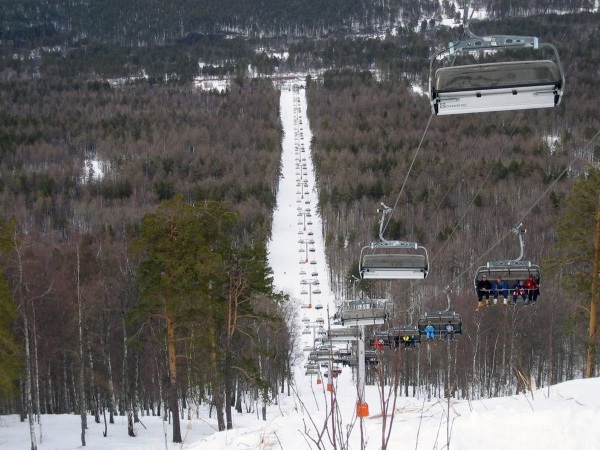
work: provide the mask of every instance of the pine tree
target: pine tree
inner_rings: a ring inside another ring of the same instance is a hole
[[[566,209],[557,226],[558,247],[561,256],[555,260],[556,266],[560,266],[565,273],[565,288],[582,300],[582,310],[587,311],[589,322],[587,348],[586,377],[592,377],[595,365],[597,344],[597,309],[600,290],[598,277],[600,273],[600,170],[596,168],[590,168],[588,172],[577,180],[574,185],[572,194],[566,200]]]
[[[206,201],[194,205],[187,203],[181,194],[172,199],[162,202],[156,213],[146,215],[142,222],[140,237],[132,245],[132,249],[143,257],[139,268],[140,300],[132,316],[151,323],[153,330],[159,323],[165,335],[168,360],[170,409],[173,416],[173,442],[178,443],[182,442],[178,409],[178,361],[182,355],[181,351],[183,343],[199,333],[207,335],[215,347],[216,341],[212,316],[217,306],[214,301],[216,287],[225,282],[222,253],[227,244],[227,232],[236,219],[235,215],[216,202]]]
[[[17,315],[16,305],[4,273],[0,272],[0,396],[5,398],[16,395],[16,388],[20,370],[21,352],[20,346],[13,333],[13,328]],[[5,222],[0,218],[0,254],[9,250],[12,246],[12,237],[15,224],[14,221]]]

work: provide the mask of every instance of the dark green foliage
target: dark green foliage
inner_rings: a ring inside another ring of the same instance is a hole
[[[402,219],[398,219],[390,218],[385,228],[384,237],[390,240],[401,240],[406,238],[407,231],[406,230],[406,225]],[[377,229],[377,233],[380,231]]]
[[[132,250],[142,257],[140,268],[141,303],[136,307],[136,316],[149,316],[171,310],[184,324],[194,320],[207,311],[206,302],[210,302],[212,285],[223,283],[224,275],[222,265],[223,253],[226,249],[226,234],[233,224],[236,215],[224,209],[219,203],[206,201],[196,205],[187,204],[182,196],[178,195],[171,200],[163,202],[156,213],[147,215],[142,222],[140,238],[132,243]]]
[[[6,400],[16,396],[21,367],[21,347],[14,333],[17,314],[17,307],[3,270],[0,270],[0,381],[0,399]],[[0,254],[4,254],[11,249],[15,224],[14,220],[6,222],[0,218]]]
[[[172,198],[175,194],[175,189],[173,183],[169,181],[165,180],[157,183],[153,185],[153,190],[157,196],[159,201],[168,200]]]
[[[449,239],[453,231],[453,228],[451,227],[445,227],[444,229],[437,234],[437,239],[443,242]]]
[[[104,198],[108,200],[117,199],[122,199],[130,197],[133,191],[132,184],[127,180],[122,181],[115,181],[117,182],[103,181],[101,184],[100,193]]]
[[[557,229],[557,245],[560,255],[556,261],[557,267],[565,272],[566,287],[577,293],[584,304],[588,302],[591,291],[592,275],[594,247],[598,214],[600,207],[600,171],[594,167],[590,167],[586,173],[578,178],[574,184],[573,191],[564,201],[566,207],[563,215],[558,222]]]
[[[560,206],[561,201],[558,195],[553,191],[551,191],[549,195],[549,199],[551,203],[554,208],[559,208]]]

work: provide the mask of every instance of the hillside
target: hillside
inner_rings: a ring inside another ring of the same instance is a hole
[[[528,16],[472,23],[474,32],[532,34],[558,46],[567,77],[563,102],[556,109],[434,118],[422,90],[428,80],[428,60],[431,50],[460,37],[463,29],[437,25],[437,3],[421,2],[413,15],[379,10],[363,18],[366,6],[358,1],[316,16],[304,27],[300,18],[273,24],[273,29],[239,31],[259,14],[231,4],[240,17],[191,14],[192,3],[160,9],[134,2],[116,19],[116,8],[94,11],[95,3],[23,2],[1,2],[4,26],[0,40],[0,246],[6,283],[0,279],[1,332],[15,340],[23,352],[4,351],[12,372],[3,379],[0,409],[3,413],[70,413],[87,408],[99,420],[101,410],[113,415],[161,414],[172,398],[216,405],[219,429],[231,427],[231,411],[241,411],[246,400],[265,406],[291,383],[294,348],[291,299],[272,290],[269,268],[263,266],[280,175],[283,132],[279,114],[280,93],[274,80],[299,69],[305,76],[312,154],[329,271],[327,276],[337,299],[386,296],[395,305],[389,326],[415,322],[425,312],[447,307],[442,288],[451,287],[451,307],[462,314],[465,334],[451,356],[455,369],[451,385],[446,354],[439,348],[418,356],[402,368],[401,389],[406,397],[413,388],[471,398],[509,395],[529,389],[529,380],[540,386],[581,377],[586,363],[588,316],[586,310],[591,290],[575,292],[565,284],[571,270],[547,264],[557,255],[558,221],[565,215],[576,180],[598,162],[600,118],[596,105],[600,34],[598,13],[535,15],[537,6],[509,11],[493,1],[486,8],[492,17]],[[541,297],[534,309],[492,307],[475,314],[474,269],[490,260],[517,257],[520,247],[511,229],[522,222],[526,230],[524,255],[542,266]],[[352,291],[361,249],[375,239],[380,202],[395,207],[386,237],[418,241],[428,247],[432,272],[424,282],[363,282]],[[171,272],[148,269],[151,225],[160,210],[170,219],[188,219],[186,210],[208,206],[232,220],[217,221],[187,222],[189,243],[210,229],[199,255],[179,247],[188,264]],[[167,315],[140,306],[154,307],[170,293],[157,288],[173,272],[187,277],[175,304],[181,325],[172,341],[179,354],[166,356]],[[226,91],[202,91],[192,80],[199,77],[228,79]],[[279,6],[267,2],[261,20],[269,21]],[[148,247],[135,251],[143,235]],[[174,366],[180,370],[176,385],[172,375]]]

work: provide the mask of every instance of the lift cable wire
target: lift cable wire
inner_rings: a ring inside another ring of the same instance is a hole
[[[462,165],[455,176],[442,198],[439,202],[436,208],[431,215],[431,217],[435,217],[442,206],[444,202],[448,196],[451,190],[459,180],[461,174],[471,159],[477,143],[481,137],[486,127],[489,122],[488,118],[481,127],[479,133],[475,139]],[[437,254],[433,256],[432,261],[435,260],[440,251],[444,248],[446,244],[445,243]],[[455,233],[456,227],[452,231],[448,238],[449,238]]]
[[[391,219],[391,217],[397,206],[400,200],[403,191],[408,179],[416,160],[430,125],[434,115],[432,111],[418,146],[415,152],[407,173],[403,183],[393,206],[392,207],[392,212],[390,213],[386,222],[381,229],[381,236],[383,236],[388,225]]]
[[[391,208],[392,210],[388,217],[387,221],[382,226],[380,235],[383,236],[394,212],[400,200],[403,191],[420,150],[434,115],[433,110],[423,133],[417,149],[414,155],[404,180],[395,202]],[[467,9],[468,7],[465,3],[465,10],[463,18],[464,23],[462,35],[457,43],[462,42],[467,33],[468,23],[471,19],[475,11],[473,8],[471,12],[471,16],[467,19]],[[448,51],[447,47],[435,53],[431,58],[435,58]],[[452,60],[452,65],[454,65],[457,55],[455,54]]]
[[[474,205],[475,200],[479,194],[484,188],[488,180],[494,172],[495,166],[491,164],[487,172],[478,189],[472,197],[471,201],[465,210],[463,214],[457,222],[452,231],[444,243],[436,254],[432,258],[432,262],[441,253],[449,241],[452,236],[461,224],[472,206]],[[516,124],[508,136],[508,139],[512,138],[517,128]],[[508,143],[504,148],[500,154],[501,157],[508,148]],[[495,243],[494,247],[498,245],[502,239],[506,238],[506,235],[501,238],[501,240]],[[518,116],[521,118],[522,114]],[[483,132],[483,126],[481,130]],[[481,259],[482,256],[477,259]]]

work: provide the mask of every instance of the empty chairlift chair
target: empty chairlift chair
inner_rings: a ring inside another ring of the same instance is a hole
[[[378,325],[386,323],[388,317],[387,304],[387,300],[383,299],[374,299],[372,300],[352,300],[344,302],[341,307],[339,313],[342,325],[347,326]]]
[[[356,327],[345,327],[341,328],[333,327],[328,330],[327,334],[329,341],[337,343],[349,343],[356,342],[361,336],[360,332],[360,328]]]
[[[364,247],[361,252],[359,271],[362,279],[423,279],[427,277],[429,270],[429,261],[427,251],[424,247],[412,242],[396,241],[389,241],[383,238],[384,225],[386,216],[392,212],[392,209],[382,204],[383,208],[383,213],[380,224],[380,240]]]
[[[517,110],[555,107],[560,103],[564,88],[564,75],[557,50],[552,44],[540,44],[536,37],[508,36],[501,35],[485,37],[474,36],[466,27],[467,37],[434,54],[430,61],[430,100],[434,114],[442,115]],[[467,53],[502,49],[529,48],[536,50],[546,47],[553,51],[556,61],[546,60],[513,61],[451,66],[439,68],[433,73],[433,62],[444,54],[451,55],[461,52]]]
[[[425,248],[419,246],[415,243],[392,241],[372,243],[368,248],[373,249],[376,251],[383,249],[394,249],[399,252],[392,253],[387,251],[383,253],[363,254],[361,258],[360,272],[363,279],[423,279],[427,276],[429,267],[427,255]],[[422,250],[423,254],[412,254],[403,252],[404,249],[409,249]]]

